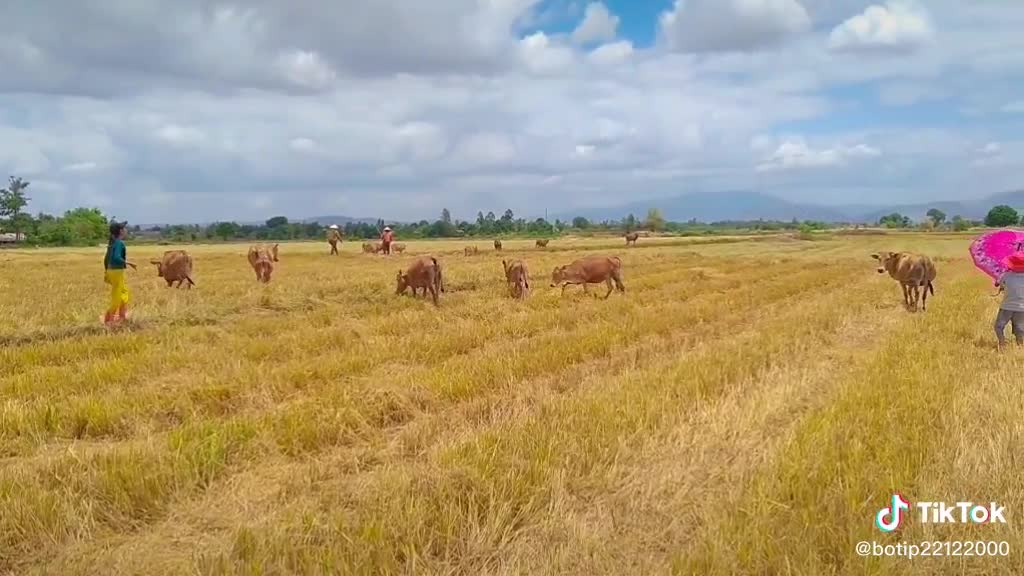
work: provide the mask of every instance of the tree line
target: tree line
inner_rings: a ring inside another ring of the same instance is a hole
[[[684,222],[668,221],[659,209],[651,208],[643,219],[631,214],[619,220],[592,221],[580,216],[567,221],[538,218],[531,220],[518,217],[508,208],[499,217],[493,212],[479,212],[474,220],[454,219],[448,209],[444,209],[437,220],[406,223],[388,223],[400,239],[514,236],[553,236],[568,231],[581,234],[626,233],[641,230],[679,235],[702,235],[739,231],[798,231],[802,233],[835,228],[840,224],[806,220],[777,221],[773,220],[701,222],[694,219]],[[58,216],[41,213],[34,216],[25,211],[31,199],[26,192],[31,183],[12,176],[6,188],[0,189],[0,232],[13,232],[31,244],[64,246],[93,244],[106,241],[110,218],[98,209],[79,207]],[[144,230],[136,225],[128,229],[133,238],[140,241],[189,242],[255,240],[287,241],[323,239],[328,222],[293,222],[283,216],[276,216],[260,224],[243,224],[229,221],[217,222],[206,225],[182,225],[152,226]],[[1024,224],[1024,219],[1012,206],[1000,205],[992,208],[983,221],[967,220],[956,214],[950,219],[939,209],[930,209],[924,222],[915,224],[909,217],[895,212],[881,217],[876,224],[888,228],[908,228],[916,226],[928,229],[965,230],[979,226],[1000,227]],[[386,224],[384,220],[373,222],[347,222],[342,226],[346,239],[377,239]]]

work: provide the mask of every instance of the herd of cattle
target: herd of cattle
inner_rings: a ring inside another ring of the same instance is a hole
[[[569,264],[553,268],[551,286],[555,287],[561,284],[563,293],[567,285],[582,285],[585,293],[589,293],[588,284],[607,283],[608,290],[604,297],[608,298],[614,289],[625,292],[625,287],[622,280],[622,263],[619,257],[592,255],[575,260]],[[423,256],[414,260],[405,271],[398,271],[396,294],[403,294],[411,287],[414,298],[421,289],[424,299],[429,291],[434,305],[439,304],[439,294],[445,292],[441,266],[435,256]],[[186,282],[189,289],[195,285],[192,276],[193,258],[184,250],[166,250],[161,259],[154,259],[150,262],[157,267],[158,276],[164,279],[170,288],[176,281],[179,288]],[[247,258],[259,283],[270,283],[275,263],[279,262],[279,244],[258,244],[249,247]],[[529,272],[525,262],[519,259],[508,261],[503,259],[501,264],[512,298],[525,299],[529,292]],[[376,253],[381,251],[381,244],[363,243],[363,252]],[[404,252],[405,244],[392,244],[391,249],[398,253]],[[467,256],[478,254],[478,249],[474,246],[464,249]],[[543,248],[548,245],[548,240],[536,240],[536,247]],[[493,240],[496,251],[502,251],[501,240]],[[627,244],[631,240],[627,234]]]
[[[934,295],[934,283],[937,273],[934,263],[928,256],[907,252],[880,252],[871,255],[879,261],[878,274],[887,273],[901,285],[905,304],[908,309],[917,309],[918,303],[925,311],[928,294]],[[605,283],[607,287],[606,299],[614,289],[625,292],[622,276],[622,261],[616,256],[590,255],[553,269],[550,287],[562,286],[562,293],[568,285],[582,285],[585,293],[589,293],[588,285]],[[414,260],[405,271],[398,271],[396,294],[402,294],[411,287],[414,298],[421,289],[424,299],[429,291],[434,305],[438,304],[439,294],[445,292],[441,265],[435,256],[423,256]],[[158,276],[164,279],[170,288],[176,281],[179,289],[186,281],[190,289],[195,283],[192,278],[192,257],[184,250],[165,251],[163,258],[150,260],[157,268]],[[269,283],[275,263],[279,262],[279,244],[267,245],[260,244],[249,247],[247,257],[258,282]],[[525,299],[529,292],[529,274],[527,264],[521,260],[501,260],[504,274],[512,298]],[[363,247],[364,252],[376,253],[381,251],[380,245],[365,243]],[[469,256],[479,253],[478,249],[474,246],[465,248],[465,254]],[[404,244],[395,244],[390,247],[397,253],[405,252]],[[627,245],[636,242],[636,233],[626,234]],[[536,240],[536,247],[543,248],[547,246],[548,240]],[[500,252],[502,248],[501,240],[494,240],[494,249]]]

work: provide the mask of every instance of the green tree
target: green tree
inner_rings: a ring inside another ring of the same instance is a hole
[[[277,228],[287,226],[289,222],[287,217],[281,216],[276,216],[271,218],[266,221],[266,227],[271,228]]]
[[[572,224],[574,228],[582,229],[586,229],[590,227],[590,223],[588,219],[582,216],[578,216],[573,219]]]
[[[660,209],[656,208],[651,208],[648,212],[645,222],[645,225],[650,231],[655,232],[662,230],[665,226],[665,219]]]
[[[637,219],[633,214],[629,214],[623,221],[623,224],[627,232],[632,232],[637,226]]]
[[[992,208],[985,217],[985,225],[992,227],[1001,227],[1015,225],[1022,219],[1015,209],[1007,205],[999,205]]]
[[[954,215],[951,221],[954,231],[964,231],[968,230],[970,225],[969,222],[959,215]]]
[[[227,240],[238,236],[239,230],[238,224],[234,222],[219,222],[213,225],[213,235],[222,239],[223,240]]]
[[[441,215],[441,222],[448,225],[452,225],[452,220],[450,212],[447,208],[443,208]]]
[[[0,189],[0,224],[5,222],[18,234],[31,226],[31,217],[26,218],[22,211],[31,199],[25,195],[25,191],[30,183],[18,177],[10,176],[7,188]]]
[[[911,223],[910,218],[895,212],[884,216],[879,219],[879,224],[888,228],[902,228],[909,227]]]
[[[926,216],[933,222],[936,227],[940,226],[946,219],[946,214],[942,211],[936,208],[932,208],[927,211]]]
[[[38,227],[38,240],[45,244],[65,246],[76,245],[90,245],[104,242],[108,238],[109,232],[108,228],[109,222],[107,218],[100,210],[93,208],[78,208],[66,212],[62,218],[45,217],[41,215]]]

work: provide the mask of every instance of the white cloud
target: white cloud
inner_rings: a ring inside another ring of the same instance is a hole
[[[597,41],[607,41],[614,40],[619,23],[619,17],[611,13],[602,2],[592,2],[586,6],[583,19],[572,33],[572,40],[579,44],[586,44]]]
[[[79,173],[95,171],[98,168],[98,164],[90,161],[78,162],[66,165],[61,169],[66,172],[75,172]]]
[[[570,48],[554,42],[544,32],[537,32],[522,39],[520,43],[520,54],[523,62],[527,69],[533,73],[542,75],[562,73],[573,65],[574,55]]]
[[[1016,101],[1010,102],[1001,107],[1001,111],[1005,113],[1016,114],[1024,114],[1024,100],[1020,100]]]
[[[632,42],[625,40],[604,44],[591,51],[588,55],[588,59],[592,62],[599,65],[613,65],[620,64],[630,59],[634,52]]]
[[[319,90],[325,89],[333,84],[337,77],[335,71],[315,52],[296,50],[279,56],[277,64],[281,74],[287,81],[298,87]]]
[[[1024,12],[1006,3],[929,0],[928,7],[943,39],[928,50],[905,51],[891,58],[862,58],[856,53],[825,50],[829,30],[868,6],[867,0],[687,0],[665,15],[660,44],[635,47],[621,30],[617,39],[576,44],[564,28],[584,19],[584,1],[570,18],[565,3],[530,0],[438,0],[430,4],[399,1],[314,0],[302,14],[263,0],[228,9],[193,1],[139,0],[131,10],[112,9],[110,2],[37,0],[10,4],[0,25],[0,134],[0,172],[52,184],[33,195],[32,209],[58,213],[107,193],[126,218],[137,220],[265,219],[271,209],[299,217],[338,212],[332,200],[340,190],[349,198],[345,214],[394,218],[431,218],[447,205],[453,212],[511,208],[527,217],[544,205],[552,211],[678,194],[681,190],[710,191],[776,184],[782,196],[840,202],[855,188],[860,198],[881,201],[964,197],[1020,185],[1013,159],[1024,158],[1010,122],[993,122],[992,114],[1019,97],[1019,80],[1024,74]],[[1001,142],[1002,168],[971,168],[985,142]],[[949,112],[894,115],[876,106],[917,104],[928,99]],[[784,131],[807,134],[807,141],[766,137]],[[75,33],[93,23],[102,23],[102,36]],[[85,162],[97,164],[93,172],[65,169]],[[976,119],[957,113],[968,108],[985,112]],[[956,120],[955,130],[934,124]],[[884,150],[884,161],[869,162]]]
[[[804,7],[796,0],[676,0],[673,8],[660,16],[660,32],[670,48],[677,51],[700,52],[729,51],[747,51],[777,44],[788,37],[809,30],[811,21]]]
[[[838,51],[903,50],[914,49],[929,41],[933,35],[932,26],[928,15],[922,7],[913,3],[896,0],[883,5],[870,5],[862,13],[848,19],[833,29],[829,37],[828,45],[831,50]]]
[[[289,143],[290,148],[296,151],[301,151],[305,152],[315,150],[317,146],[315,141],[309,138],[299,137],[291,140]]]
[[[190,146],[198,144],[204,141],[206,137],[204,132],[194,127],[186,126],[182,126],[175,124],[167,124],[158,129],[155,134],[157,138],[165,142],[174,146]]]
[[[757,170],[761,172],[844,166],[852,160],[876,157],[881,155],[881,150],[861,143],[851,146],[836,146],[831,148],[815,149],[810,148],[802,139],[786,140],[778,146],[774,153],[757,166]]]

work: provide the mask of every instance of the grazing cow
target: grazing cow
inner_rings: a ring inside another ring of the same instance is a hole
[[[549,239],[537,239],[535,243],[536,247],[543,248],[547,246],[549,241]]]
[[[562,294],[569,284],[583,284],[584,293],[588,293],[588,284],[605,282],[609,288],[604,298],[608,299],[613,289],[613,284],[621,292],[626,292],[622,280],[622,263],[618,257],[599,256],[595,255],[576,260],[569,265],[554,267],[552,274],[551,288],[562,283]]]
[[[906,252],[878,252],[871,256],[880,262],[876,272],[880,274],[888,272],[889,276],[898,281],[902,287],[905,305],[909,309],[916,310],[920,299],[921,310],[926,310],[926,304],[928,293],[934,294],[934,288],[933,283],[937,274],[936,267],[930,258],[925,255]]]
[[[636,242],[639,237],[639,233],[635,232],[625,234],[625,238],[627,246],[631,244],[636,245]]]
[[[364,242],[362,245],[362,249],[364,253],[375,253],[379,251],[380,247],[372,243]]]
[[[514,298],[523,299],[527,297],[529,289],[528,272],[527,265],[522,260],[514,260],[509,263],[502,259],[502,263],[506,278],[511,294]]]
[[[438,306],[438,293],[443,291],[441,267],[436,258],[431,256],[427,256],[416,259],[405,272],[399,271],[397,275],[397,283],[396,294],[403,294],[407,288],[411,287],[415,298],[417,289],[422,288],[424,298],[429,290],[434,304]]]
[[[403,253],[406,248],[406,245],[402,243],[396,243],[391,246],[391,249],[395,252],[399,254]]]
[[[254,245],[249,248],[248,255],[248,260],[254,271],[258,281],[269,284],[273,270],[273,263],[278,262],[278,244],[274,244],[271,248],[265,245]]]
[[[178,282],[177,287],[180,288],[184,282],[188,281],[188,288],[191,289],[195,284],[191,277],[192,269],[192,258],[185,250],[171,250],[164,252],[162,259],[153,259],[149,262],[157,266],[158,277],[164,278],[170,288],[174,282]]]
[[[493,242],[494,248],[497,252],[502,250],[502,244],[501,240],[497,239],[496,238]]]
[[[471,247],[466,247],[464,248],[464,252],[465,256],[469,256],[478,254],[478,249],[475,245]]]

